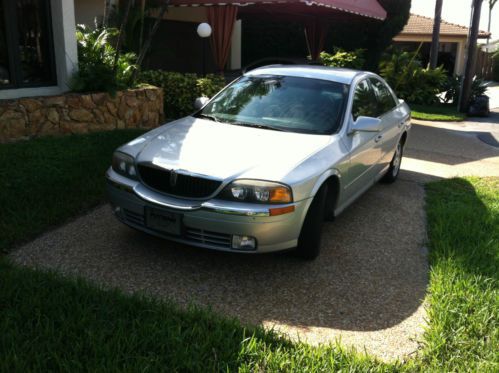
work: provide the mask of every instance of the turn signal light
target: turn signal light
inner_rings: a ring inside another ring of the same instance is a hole
[[[294,212],[295,210],[295,206],[293,205],[291,206],[290,206],[279,208],[272,208],[269,210],[270,216],[276,216]]]

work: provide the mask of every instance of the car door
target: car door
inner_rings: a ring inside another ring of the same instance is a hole
[[[377,109],[378,103],[373,88],[367,78],[357,83],[354,89],[354,93],[350,115],[350,120],[348,134],[344,137],[344,141],[350,155],[348,169],[346,172],[345,194],[346,200],[354,199],[373,184],[376,170],[375,167],[378,162],[381,155],[379,148],[375,147],[379,139],[379,132],[365,132],[355,131],[355,122],[359,116],[377,117]]]
[[[376,166],[376,170],[375,174],[379,175],[385,171],[389,165],[392,159],[398,142],[400,137],[400,129],[405,122],[406,113],[399,109],[399,104],[396,98],[385,82],[374,76],[369,79],[375,93],[378,104],[378,116],[381,120],[381,130],[379,134],[379,141],[375,145],[380,154],[380,158],[379,162]]]

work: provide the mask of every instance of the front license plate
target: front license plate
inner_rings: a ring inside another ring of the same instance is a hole
[[[181,233],[182,215],[174,213],[167,211],[152,209],[147,209],[146,221],[148,228],[165,233],[172,235],[180,235]]]

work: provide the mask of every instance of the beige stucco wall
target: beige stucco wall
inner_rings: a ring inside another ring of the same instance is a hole
[[[465,52],[467,37],[465,36],[440,36],[440,43],[457,43],[457,47],[456,62],[454,68],[454,74],[458,75],[462,75],[464,73],[465,57]],[[431,35],[399,35],[392,39],[396,42],[431,42],[432,40]]]

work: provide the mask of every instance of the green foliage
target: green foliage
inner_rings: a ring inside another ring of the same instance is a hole
[[[360,69],[364,66],[365,60],[363,57],[364,53],[364,50],[360,49],[350,52],[348,52],[340,48],[335,48],[332,54],[325,52],[320,52],[320,62],[326,66],[333,67],[349,68],[356,69]]]
[[[499,82],[499,51],[498,51],[494,54],[493,59],[493,77],[494,81]]]
[[[414,53],[396,51],[389,55],[381,64],[380,73],[396,92],[399,98],[406,100],[409,103],[425,105],[435,104],[439,102],[437,95],[444,90],[447,80],[447,76],[445,70],[441,67],[435,69],[423,68],[420,62]]]
[[[369,27],[367,31],[367,43],[363,47],[367,49],[366,69],[374,71],[378,71],[378,66],[384,51],[391,45],[395,36],[399,34],[407,23],[410,16],[411,0],[379,0],[380,5],[387,11],[387,18],[382,22],[376,22]]]
[[[451,103],[457,104],[459,97],[461,87],[462,77],[460,76],[453,76],[448,79],[444,88],[446,92],[442,100],[446,103],[453,102]],[[478,78],[475,76],[472,83],[470,97],[470,101],[472,101],[479,96],[484,95],[487,89],[484,83],[483,79]]]
[[[158,70],[149,70],[141,73],[140,80],[147,83],[163,88],[164,92],[164,104],[165,114],[167,118],[174,119],[188,115],[194,111],[193,106],[196,98],[203,96],[212,97],[225,86],[225,81],[222,75],[208,75],[203,78],[199,77],[195,74],[185,74],[174,72],[169,72]]]
[[[71,79],[70,86],[73,91],[82,92],[105,91],[113,94],[118,90],[127,89],[134,85],[132,81],[132,75],[136,67],[135,63],[136,57],[133,53],[120,54],[115,67],[115,61],[116,51],[110,42],[118,34],[118,30],[113,28],[95,29],[91,29],[84,25],[78,25],[76,35],[78,46],[78,70]]]

